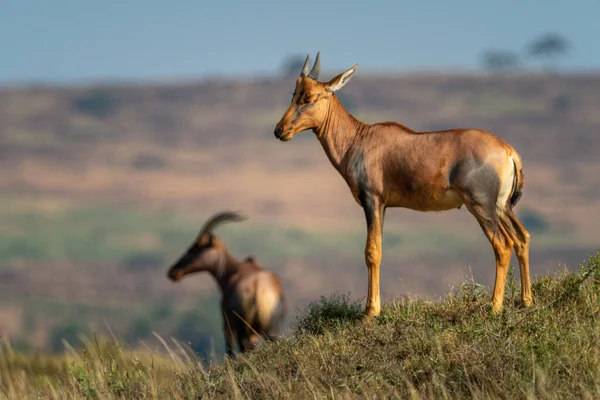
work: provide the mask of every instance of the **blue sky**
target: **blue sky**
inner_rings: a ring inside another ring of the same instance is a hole
[[[48,0],[44,1],[10,0],[0,2],[0,84],[31,83],[61,83],[86,81],[192,79],[218,75],[249,75],[274,73],[288,54],[321,52],[323,70],[336,72],[357,62],[362,69],[411,70],[421,69],[478,69],[482,50],[493,48],[523,51],[526,44],[539,35],[551,31],[564,35],[575,47],[560,65],[570,69],[596,69],[600,67],[599,34],[600,0],[522,0],[484,1],[480,0],[360,1],[298,1],[288,2],[272,0],[192,1],[125,0],[117,1]]]

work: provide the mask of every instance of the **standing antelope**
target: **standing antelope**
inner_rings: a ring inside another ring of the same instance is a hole
[[[493,247],[496,261],[496,275],[491,309],[498,313],[502,307],[506,278],[512,250],[515,249],[520,267],[522,299],[525,306],[532,305],[532,297],[529,270],[529,248],[530,236],[512,210],[522,195],[524,180],[520,156],[509,144],[493,134],[480,129],[455,129],[432,132],[417,132],[396,122],[385,122],[366,124],[353,117],[343,106],[334,94],[351,79],[356,70],[357,64],[327,82],[319,82],[320,64],[318,52],[314,67],[310,70],[310,55],[306,60],[296,84],[291,104],[276,126],[274,136],[285,143],[299,132],[311,129],[315,133],[331,163],[348,184],[354,198],[363,209],[366,217],[367,231],[365,258],[369,273],[367,302],[365,313],[368,318],[380,313],[379,269],[382,252],[382,239],[385,210],[389,207],[401,207],[421,211],[441,211],[460,208],[463,204],[476,219]]]
[[[221,305],[224,321],[224,332],[227,354],[233,358],[234,347],[240,346],[242,353],[256,346],[261,337],[274,341],[274,334],[280,327],[286,313],[286,303],[280,280],[276,274],[260,267],[251,256],[240,262],[230,253],[221,239],[211,233],[217,225],[229,221],[243,221],[245,217],[235,212],[222,212],[214,215],[203,226],[198,236],[185,253],[168,271],[168,278],[177,282],[186,275],[197,272],[208,271],[216,280],[222,293]]]

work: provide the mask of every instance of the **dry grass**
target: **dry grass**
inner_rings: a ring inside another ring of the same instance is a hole
[[[530,309],[519,308],[518,291],[512,272],[508,284],[505,310],[498,316],[491,315],[488,305],[489,297],[483,287],[473,282],[463,284],[439,303],[407,298],[385,305],[380,317],[370,323],[360,323],[361,304],[351,301],[345,296],[335,295],[310,305],[297,321],[295,333],[274,344],[267,344],[236,361],[202,363],[176,341],[162,341],[162,351],[132,352],[113,340],[84,339],[85,349],[79,353],[68,347],[65,356],[56,358],[27,356],[16,353],[6,344],[0,355],[0,396],[9,399],[44,398],[77,398],[100,399],[125,398],[257,398],[476,398],[527,399],[582,398],[591,399],[600,396],[600,283],[600,251],[575,273],[538,277],[533,285],[536,304]]]

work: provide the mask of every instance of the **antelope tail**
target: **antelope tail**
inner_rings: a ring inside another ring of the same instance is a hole
[[[513,162],[514,170],[514,176],[513,189],[509,200],[510,204],[510,208],[515,207],[523,194],[524,182],[524,176],[522,167],[522,163],[520,157],[516,154],[514,152],[511,158]]]

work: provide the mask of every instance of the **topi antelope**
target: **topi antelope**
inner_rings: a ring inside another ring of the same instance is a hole
[[[243,221],[245,217],[235,212],[222,212],[214,215],[203,226],[198,236],[185,253],[168,271],[168,278],[176,282],[189,274],[197,272],[208,271],[216,280],[222,293],[222,300],[221,304],[224,321],[224,332],[227,354],[233,358],[234,348],[239,346],[242,352],[253,349],[258,343],[261,337],[274,341],[274,334],[280,327],[286,313],[286,303],[280,280],[276,274],[260,267],[251,256],[240,262],[229,252],[223,241],[212,233],[213,229],[220,224],[230,221]]]
[[[368,270],[368,290],[365,314],[368,318],[380,313],[380,294],[379,269],[382,252],[382,238],[385,212],[387,207],[401,207],[419,211],[441,211],[459,208],[464,204],[478,222],[493,248],[496,261],[496,274],[491,309],[498,313],[502,308],[505,285],[512,249],[516,252],[520,268],[522,301],[526,307],[532,305],[532,297],[529,269],[529,249],[530,235],[518,220],[512,209],[517,203],[523,193],[524,179],[520,156],[508,143],[491,133],[480,129],[454,129],[431,132],[417,132],[396,122],[364,123],[353,117],[343,106],[335,95],[352,77],[357,68],[357,64],[327,82],[318,81],[320,69],[319,53],[310,72],[310,55],[306,60],[296,84],[291,103],[274,130],[275,137],[286,143],[298,133],[310,129],[315,133],[331,163],[346,181],[354,198],[364,210],[367,227],[365,259]]]

